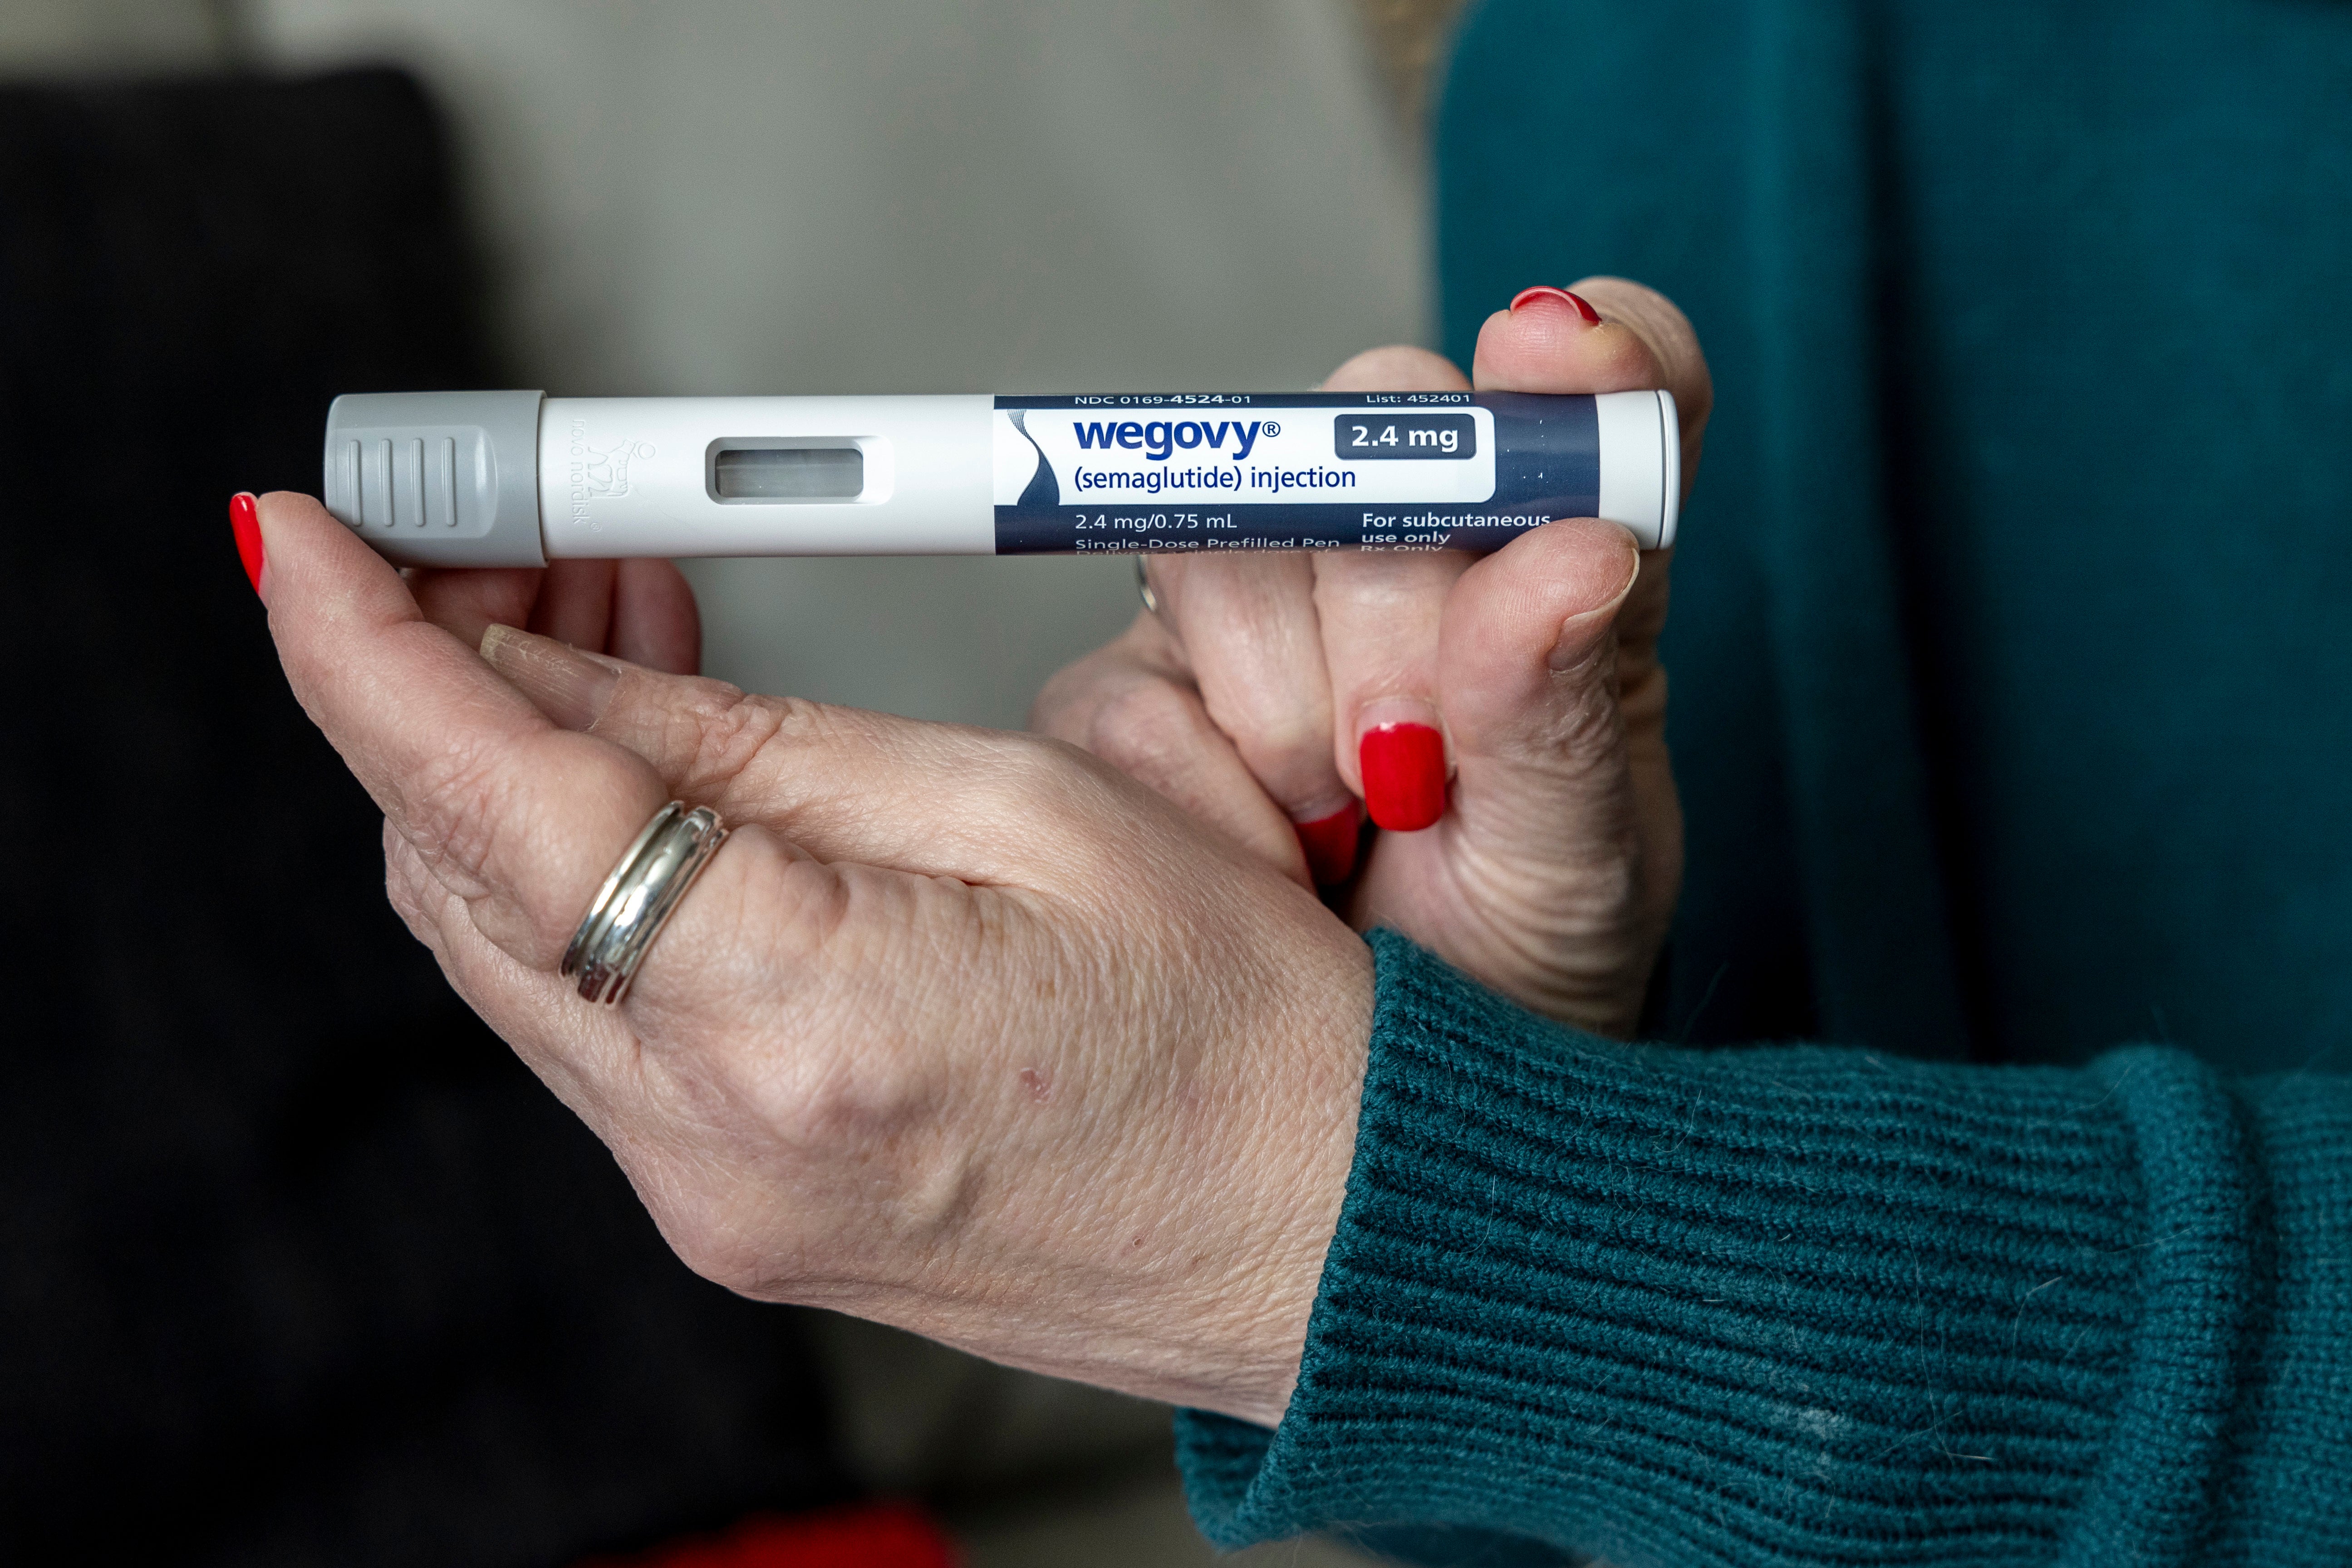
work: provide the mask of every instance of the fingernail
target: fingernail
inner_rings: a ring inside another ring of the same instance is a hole
[[[262,594],[262,580],[266,565],[265,551],[258,521],[257,498],[249,492],[240,492],[233,496],[229,507],[229,517],[236,545],[242,565],[257,595]]]
[[[1600,314],[1585,299],[1570,291],[1548,286],[1539,286],[1524,289],[1513,298],[1508,308],[1514,313],[1531,303],[1545,300],[1564,302],[1574,310],[1590,325],[1599,325],[1601,321]]]
[[[1354,868],[1361,815],[1358,805],[1352,798],[1339,810],[1315,820],[1294,825],[1315,883],[1318,886],[1332,886],[1344,882]]]
[[[480,646],[481,657],[554,722],[571,731],[591,729],[605,710],[619,678],[618,671],[557,640],[494,623],[485,631]]]
[[[1384,830],[1401,832],[1419,831],[1436,823],[1444,814],[1446,799],[1446,773],[1444,739],[1436,729],[1425,724],[1406,722],[1379,725],[1366,731],[1360,739],[1359,755],[1365,806],[1373,822]]]
[[[1556,673],[1570,669],[1587,658],[1613,625],[1614,618],[1637,582],[1640,574],[1640,551],[1627,538],[1628,572],[1620,588],[1604,603],[1567,618],[1548,660],[1549,668]]]

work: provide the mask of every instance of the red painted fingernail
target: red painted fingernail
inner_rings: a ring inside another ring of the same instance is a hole
[[[1576,310],[1588,324],[1598,325],[1602,319],[1592,306],[1581,297],[1570,291],[1546,286],[1526,289],[1514,297],[1508,308],[1514,313],[1531,302],[1541,300],[1556,300],[1565,302]]]
[[[1361,814],[1356,802],[1351,798],[1342,808],[1320,818],[1294,825],[1313,879],[1318,886],[1332,886],[1344,882],[1354,868]]]
[[[1429,725],[1407,722],[1381,725],[1366,731],[1359,743],[1366,809],[1376,826],[1390,831],[1409,832],[1429,827],[1444,815],[1446,798],[1445,745],[1439,731]]]
[[[261,580],[266,563],[263,541],[258,521],[257,498],[248,492],[239,492],[232,498],[229,507],[230,521],[236,548],[245,571],[257,595],[261,593]]]

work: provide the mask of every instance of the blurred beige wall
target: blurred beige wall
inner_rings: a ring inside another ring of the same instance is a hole
[[[250,0],[238,10],[245,47],[276,65],[386,58],[411,65],[436,89],[458,122],[475,206],[491,249],[511,363],[527,382],[562,394],[1305,388],[1359,347],[1424,335],[1427,291],[1419,173],[1349,0],[866,0],[857,5],[755,0]],[[709,668],[744,684],[922,716],[1017,726],[1045,675],[1121,626],[1134,609],[1130,568],[1120,560],[729,562],[691,568],[705,603]]]
[[[1425,337],[1428,292],[1420,165],[1396,99],[1408,98],[1450,0],[0,0],[0,73],[98,75],[391,60],[415,68],[449,109],[497,288],[505,353],[520,378],[558,393],[1201,390],[1304,388],[1361,346]],[[1155,1406],[986,1366],[890,1331],[836,1319],[822,1333],[851,1466],[877,1487],[997,1499],[953,1519],[975,1568],[1205,1568],[1214,1556],[1190,1527],[1167,1463],[1167,1415]],[[925,716],[1016,726],[1045,674],[1123,626],[1135,608],[1125,560],[698,563],[711,668],[747,684]],[[1363,1561],[1314,1542],[1271,1545],[1222,1563],[1328,1568]],[[1368,37],[1386,39],[1387,78],[1369,59]]]
[[[1420,164],[1363,25],[1406,0],[0,0],[0,70],[118,73],[243,64],[290,68],[388,59],[416,69],[449,109],[494,274],[504,348],[518,380],[559,393],[1171,390],[1304,388],[1360,347],[1425,337],[1428,291]],[[1118,560],[698,563],[709,668],[745,684],[923,716],[1014,726],[1052,668],[1115,632],[1134,609],[1129,567]]]
[[[0,70],[15,74],[116,74],[208,68],[226,63],[231,21],[226,0],[0,0]]]

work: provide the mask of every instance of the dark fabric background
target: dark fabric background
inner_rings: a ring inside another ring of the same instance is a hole
[[[1489,0],[1472,12],[1454,58],[1436,147],[1444,344],[1465,362],[1480,321],[1522,287],[1606,271],[1643,279],[1678,300],[1707,346],[1718,401],[1675,560],[1669,732],[1688,817],[1688,867],[1657,1031],[1699,1044],[1803,1037],[1956,1060],[2072,1064],[2133,1039],[2177,1043],[2234,1072],[2342,1068],[2352,1029],[2352,6],[2340,0],[1659,0],[1642,5]]]
[[[0,820],[8,825],[0,942],[9,1020],[0,1049],[0,1561],[539,1564],[842,1493],[794,1315],[742,1301],[693,1277],[667,1252],[605,1152],[457,1002],[383,900],[377,815],[288,694],[225,520],[235,489],[316,488],[323,409],[337,391],[493,384],[446,153],[428,106],[403,77],[366,71],[317,79],[0,90],[0,466],[8,481],[0,633],[10,685],[0,751]]]

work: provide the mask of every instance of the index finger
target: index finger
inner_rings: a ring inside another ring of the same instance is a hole
[[[260,500],[270,626],[294,693],[400,834],[444,885],[467,902],[475,925],[498,946],[531,969],[551,972],[606,871],[667,796],[652,768],[619,746],[558,728],[456,638],[426,620],[396,572],[308,496],[279,492]]]

